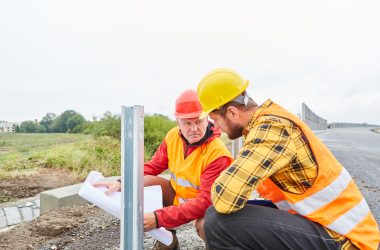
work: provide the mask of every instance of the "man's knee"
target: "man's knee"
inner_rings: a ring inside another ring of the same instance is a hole
[[[229,214],[221,214],[217,212],[213,206],[210,206],[206,211],[205,217],[204,228],[205,233],[207,238],[207,232],[215,232],[219,231],[223,232],[232,226],[238,221],[241,221],[241,218],[246,218],[242,221],[254,220],[259,219],[259,220],[266,219],[271,220],[270,214],[268,214],[268,208],[263,207],[259,206],[252,206],[246,207],[236,212]],[[256,229],[259,230],[261,229]]]
[[[194,225],[197,233],[199,237],[205,241],[204,228],[204,217],[202,218],[197,219],[194,221]]]
[[[214,207],[212,206],[210,206],[206,211],[204,219],[204,223],[203,228],[206,235],[208,233],[206,232],[212,231],[214,228],[215,230],[216,219],[217,221],[216,217],[217,213]]]

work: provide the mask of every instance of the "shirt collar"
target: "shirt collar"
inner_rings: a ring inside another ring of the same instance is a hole
[[[263,110],[270,106],[273,102],[269,99],[268,99],[260,106],[259,106],[253,115],[249,123],[243,131],[243,133],[242,133],[245,138],[248,134],[250,130],[250,129],[253,125],[257,119],[260,114],[261,114]]]

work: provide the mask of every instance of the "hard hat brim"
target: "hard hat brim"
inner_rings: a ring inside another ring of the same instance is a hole
[[[200,114],[199,119],[203,119],[207,117],[208,116],[210,112],[206,112],[204,111]]]
[[[191,118],[199,118],[201,114],[200,112],[186,113],[181,113],[175,112],[175,117],[178,118],[186,119]]]

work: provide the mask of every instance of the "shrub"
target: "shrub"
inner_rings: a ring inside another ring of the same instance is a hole
[[[145,159],[150,159],[153,155],[156,150],[163,140],[167,132],[176,125],[176,122],[171,120],[168,117],[158,114],[149,115],[149,114],[144,116],[144,131]],[[89,134],[93,134],[97,137],[105,136],[109,136],[120,140],[121,136],[121,122],[120,115],[115,115],[110,112],[106,112],[100,119],[87,124],[83,132]]]
[[[151,158],[159,146],[162,142],[167,132],[176,125],[176,121],[171,121],[168,117],[158,114],[154,114],[152,115],[146,115],[144,119],[144,134],[145,154],[146,158]]]

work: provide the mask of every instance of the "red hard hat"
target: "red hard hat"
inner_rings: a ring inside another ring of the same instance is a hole
[[[198,118],[202,112],[202,107],[200,103],[197,94],[198,93],[194,90],[190,89],[185,91],[177,98],[175,105],[175,111],[174,115],[178,118]]]

